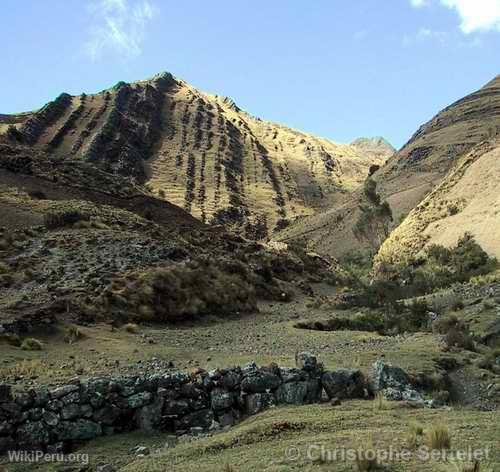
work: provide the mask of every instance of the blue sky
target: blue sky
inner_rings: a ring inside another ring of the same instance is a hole
[[[165,70],[203,90],[232,97],[238,105],[255,115],[342,142],[348,142],[359,136],[383,135],[399,148],[418,127],[446,105],[483,85],[500,73],[500,0],[232,0],[87,0],[3,0],[0,15],[0,39],[3,46],[0,79],[0,114],[36,109],[63,91],[74,94],[99,91],[121,80],[130,81],[143,79]]]

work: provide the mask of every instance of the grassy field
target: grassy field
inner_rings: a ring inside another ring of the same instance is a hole
[[[429,453],[426,444],[426,435],[437,423],[450,429],[451,446],[447,457],[470,448],[478,454],[484,454],[481,471],[490,472],[498,471],[500,466],[500,452],[497,447],[500,434],[500,418],[497,412],[480,412],[454,408],[449,410],[409,409],[396,403],[380,406],[377,401],[348,401],[337,407],[326,404],[298,407],[275,408],[247,420],[228,431],[208,437],[180,443],[174,448],[166,446],[172,438],[166,435],[153,436],[140,434],[131,434],[99,439],[83,446],[78,452],[89,455],[91,470],[99,464],[113,463],[120,471],[133,472],[173,471],[178,472],[243,472],[264,471],[276,472],[301,471],[353,471],[357,467],[353,461],[343,460],[342,451],[372,448],[381,455],[386,451],[407,451],[408,457],[381,462],[382,470],[408,472],[460,471],[451,460],[424,460]],[[139,444],[150,448],[151,455],[137,459],[130,450]],[[415,424],[423,427],[423,435],[418,437],[416,449],[412,449],[412,428]],[[30,469],[44,472],[65,470],[60,465],[44,464]],[[24,465],[8,465],[7,472],[27,470]]]

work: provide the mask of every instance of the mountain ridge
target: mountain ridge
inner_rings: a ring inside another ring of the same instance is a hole
[[[63,94],[36,112],[16,116],[15,124],[0,118],[0,131],[9,140],[41,148],[58,157],[69,156],[91,162],[109,172],[132,178],[146,185],[159,196],[181,207],[204,222],[223,223],[258,238],[267,236],[273,228],[285,226],[296,218],[315,213],[319,208],[328,206],[359,186],[373,164],[380,165],[391,152],[376,146],[360,149],[353,145],[337,143],[255,117],[239,108],[231,98],[204,93],[168,73],[161,73],[150,79],[131,83],[119,82],[114,86],[97,94],[74,96]]]

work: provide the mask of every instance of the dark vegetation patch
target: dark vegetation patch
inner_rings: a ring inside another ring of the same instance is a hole
[[[428,331],[430,327],[427,304],[424,302],[416,301],[407,306],[399,305],[397,309],[393,308],[385,311],[374,310],[367,313],[359,313],[352,317],[335,317],[322,321],[306,321],[298,322],[295,327],[301,329],[307,329],[323,331],[340,331],[344,330],[376,332],[383,335],[393,335],[406,332]]]
[[[384,264],[379,267],[377,278],[369,281],[363,279],[367,271],[371,270],[371,264],[363,256],[356,261],[351,259],[346,268],[352,277],[348,282],[355,291],[347,298],[339,300],[340,306],[366,306],[374,308],[397,304],[399,300],[421,296],[449,287],[454,284],[467,282],[473,277],[487,274],[495,270],[498,266],[497,260],[489,256],[474,239],[472,235],[466,233],[458,242],[456,246],[450,248],[434,245],[428,247],[423,257],[398,265],[388,265]]]

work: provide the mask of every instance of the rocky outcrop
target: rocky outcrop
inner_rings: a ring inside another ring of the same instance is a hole
[[[413,388],[408,375],[404,370],[399,367],[394,366],[381,360],[374,363],[370,378],[371,383],[371,387],[374,392],[379,392],[388,400],[401,401],[403,400],[415,402],[423,402],[423,398],[421,394]]]

